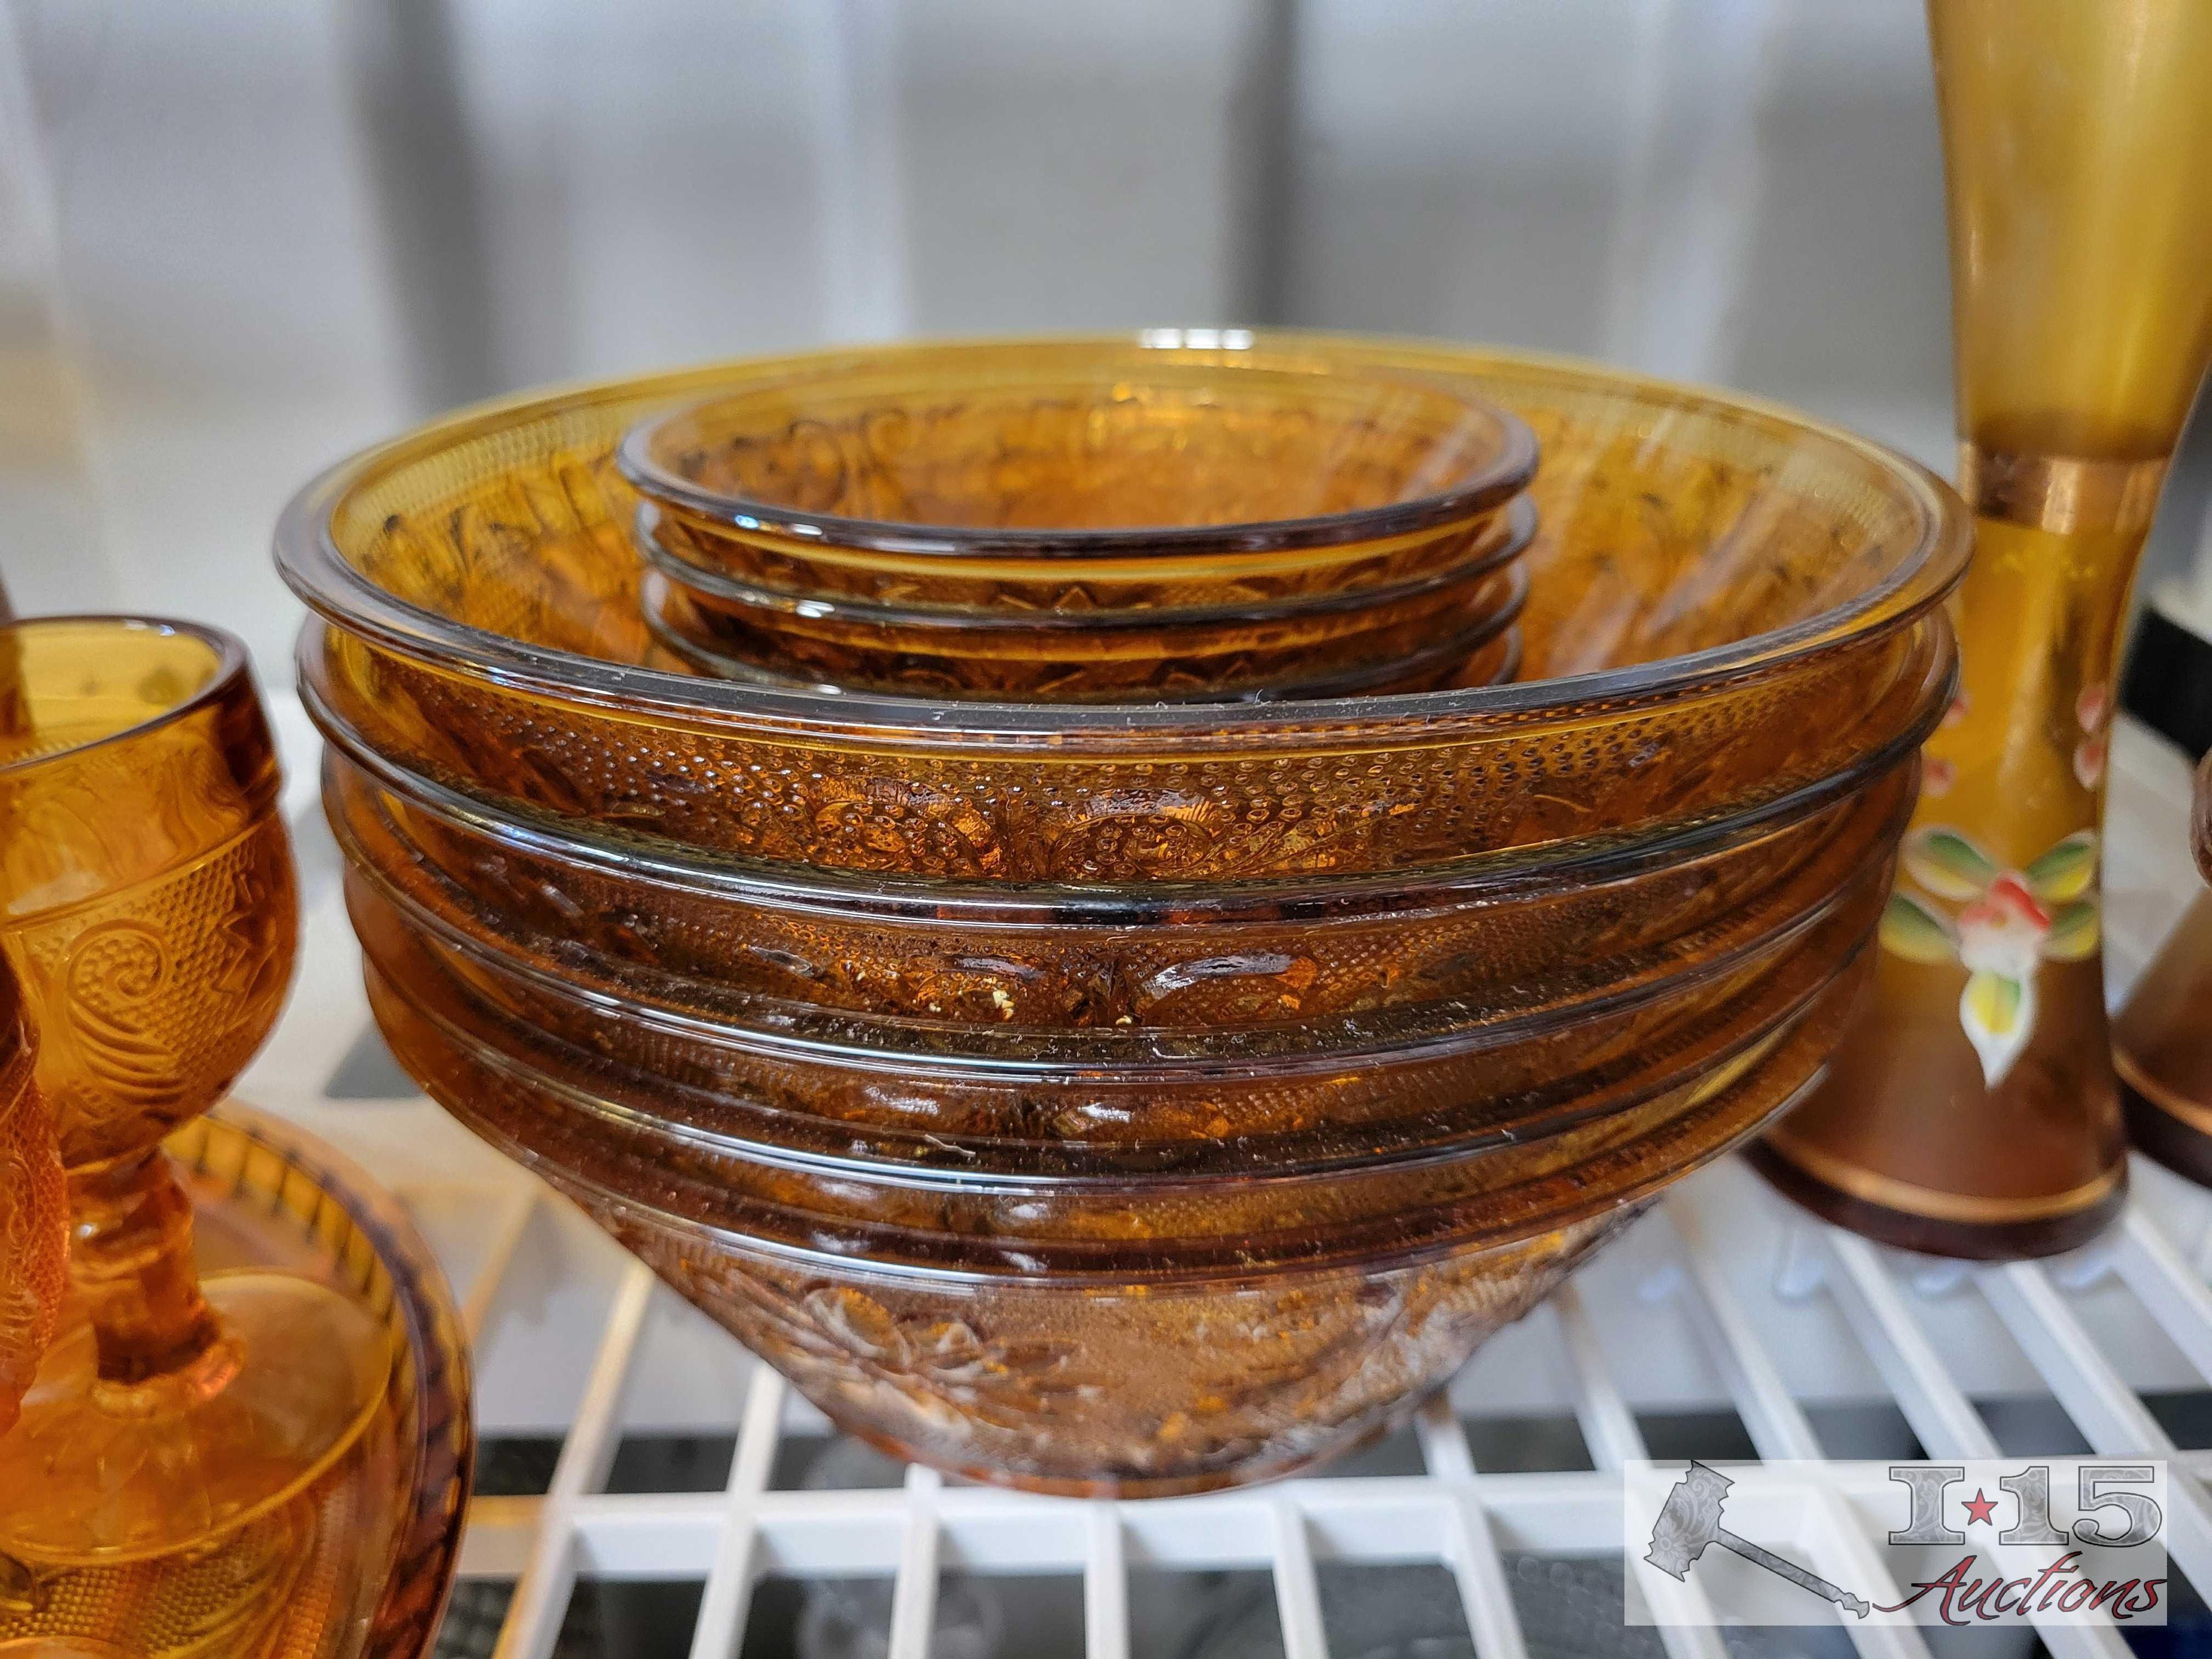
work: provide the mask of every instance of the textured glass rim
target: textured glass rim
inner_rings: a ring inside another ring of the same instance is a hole
[[[503,946],[485,942],[397,887],[381,871],[356,862],[350,873],[441,959],[459,958],[555,1006],[617,1018],[636,1030],[793,1065],[873,1075],[926,1077],[936,1085],[1028,1085],[1042,1091],[1078,1074],[1103,1086],[1170,1085],[1224,1077],[1321,1078],[1354,1066],[1376,1073],[1492,1054],[1666,1002],[1792,951],[1838,914],[1889,863],[1907,811],[1901,799],[1832,891],[1686,965],[1669,964],[1631,984],[1559,994],[1536,1006],[1486,1016],[1465,1012],[1466,998],[1445,997],[1267,1025],[1120,1028],[1017,1026],[812,1007],[764,994],[750,1019],[650,1000],[640,991],[581,985]],[[890,1046],[902,1033],[963,1043],[951,1048]],[[1221,1039],[1253,1052],[1222,1054],[1209,1044]]]
[[[1281,875],[1238,882],[1193,878],[1102,885],[1000,882],[850,870],[720,853],[663,838],[616,836],[599,823],[466,791],[409,768],[379,751],[304,682],[300,690],[306,712],[330,749],[371,782],[463,834],[511,841],[537,857],[589,868],[602,879],[642,880],[676,891],[708,890],[719,902],[749,904],[782,913],[865,916],[879,924],[1120,929],[1194,917],[1206,927],[1273,921],[1360,925],[1415,911],[1484,904],[1556,883],[1586,885],[1648,873],[1799,827],[1820,812],[1838,810],[1925,742],[1948,698],[1933,700],[1920,719],[1840,770],[1735,811],[1670,824],[1653,835],[1589,836],[1535,848],[1507,848],[1451,862],[1364,872]],[[1930,672],[1949,685],[1955,672],[1955,651],[1946,651]],[[1419,903],[1395,908],[1388,902],[1421,888]]]
[[[666,544],[659,532],[662,509],[650,501],[640,501],[631,536],[642,562],[678,588],[782,616],[823,617],[941,634],[950,644],[975,634],[1080,635],[1105,629],[1165,633],[1177,629],[1361,613],[1468,586],[1515,563],[1534,541],[1537,524],[1533,505],[1524,495],[1502,507],[1504,533],[1479,556],[1432,572],[1391,582],[1269,599],[1203,605],[1106,607],[1085,611],[1030,611],[976,605],[901,605],[841,594],[806,595],[746,581],[718,568],[695,562]]]
[[[248,673],[248,657],[242,641],[226,631],[200,623],[136,615],[75,613],[14,618],[0,623],[0,631],[18,635],[32,632],[96,627],[111,630],[191,638],[211,648],[215,661],[206,681],[169,708],[101,736],[58,749],[44,750],[0,763],[0,781],[26,775],[35,770],[112,744],[138,739],[222,701],[239,678]]]
[[[676,1237],[824,1272],[929,1284],[1009,1285],[1073,1290],[1133,1284],[1208,1291],[1240,1284],[1265,1285],[1285,1276],[1346,1274],[1355,1277],[1528,1244],[1544,1236],[1634,1205],[1734,1151],[1808,1098],[1827,1074],[1825,1060],[1759,1115],[1675,1162],[1646,1164],[1619,1188],[1594,1194],[1583,1188],[1558,1207],[1506,1224],[1432,1236],[1389,1248],[1328,1248],[1332,1234],[1311,1234],[1308,1250],[1259,1261],[1162,1258],[1158,1240],[1149,1241],[1154,1254],[1139,1264],[1121,1267],[1044,1261],[1046,1251],[1023,1248],[1033,1266],[1002,1268],[901,1259],[823,1243],[802,1245],[686,1216],[656,1200],[623,1191],[595,1176],[532,1151],[476,1112],[431,1097],[469,1132],[569,1196],[580,1190],[618,1213],[630,1213]],[[1749,1085],[1796,1034],[1792,1031],[1765,1062],[1722,1091],[1723,1099]],[[1638,1147],[1680,1126],[1680,1117],[1669,1119],[1632,1144]],[[1708,1123],[1726,1115],[1717,1100],[1693,1109]],[[1492,1194],[1493,1204],[1514,1189]]]
[[[745,362],[533,392],[463,410],[353,457],[311,480],[284,507],[274,543],[279,571],[306,604],[341,629],[434,670],[470,672],[510,690],[575,703],[690,720],[947,747],[999,744],[1079,753],[1085,741],[1127,736],[1210,746],[1224,738],[1311,747],[1316,727],[1336,727],[1363,741],[1444,734],[1443,723],[1490,722],[1520,732],[1547,717],[1572,722],[1596,702],[1673,698],[1715,690],[1738,676],[1781,670],[1828,648],[1866,641],[1910,622],[1940,602],[1960,580],[1971,546],[1971,520],[1963,503],[1933,472],[1887,447],[1761,400],[1686,387],[1564,357],[1401,339],[1270,333],[1253,337],[1321,349],[1391,347],[1465,353],[1468,373],[1534,372],[1751,423],[1769,423],[1849,453],[1887,478],[1919,517],[1921,533],[1890,576],[1841,606],[1745,640],[1621,668],[1477,688],[1256,704],[990,703],[838,693],[811,688],[757,685],[617,662],[531,644],[452,620],[399,599],[349,564],[335,543],[330,520],[349,493],[389,471],[471,438],[595,403],[643,401],[765,367]]]
[[[825,354],[815,367],[648,415],[634,423],[615,447],[617,468],[641,495],[722,526],[850,549],[928,556],[1009,554],[1078,560],[1086,557],[1146,558],[1347,545],[1419,531],[1481,513],[1525,489],[1539,463],[1534,431],[1508,408],[1452,386],[1443,377],[1373,365],[1338,370],[1331,378],[1345,387],[1379,383],[1418,390],[1481,417],[1496,428],[1492,455],[1448,488],[1422,496],[1342,514],[1208,526],[1007,528],[958,526],[800,512],[790,507],[702,488],[663,465],[653,451],[665,428],[738,398],[826,380],[830,392],[847,373],[898,364],[908,354],[903,344],[886,347],[876,358]],[[988,355],[1009,349],[1184,350],[1142,336],[927,342],[926,352]],[[1271,362],[1229,372],[1287,377],[1303,373]],[[1227,358],[1253,345],[1229,348],[1205,347]]]
[[[1226,1178],[1292,1186],[1325,1175],[1408,1170],[1528,1143],[1686,1088],[1789,1026],[1872,946],[1869,927],[1831,957],[1813,959],[1819,981],[1750,1026],[1728,1029],[1721,1049],[1690,1071],[1589,1083],[1583,1092],[1474,1127],[1451,1110],[1428,1110],[1244,1134],[1112,1141],[925,1130],[747,1099],[755,1132],[741,1134],[666,1114],[667,1098],[739,1101],[741,1093],[665,1077],[641,1060],[599,1053],[497,1002],[474,1000],[471,1015],[584,1063],[603,1065],[656,1102],[652,1110],[620,1104],[576,1079],[457,1026],[447,992],[394,971],[382,956],[368,957],[389,991],[453,1042],[510,1074],[586,1106],[592,1117],[627,1122],[634,1134],[720,1151],[756,1164],[911,1190],[1013,1196],[1054,1192],[1104,1194],[1206,1189]],[[1029,1081],[1043,1089],[1071,1071],[1112,1078],[1124,1087],[1232,1076],[1249,1079],[1326,1076],[1354,1066],[1374,1072],[1506,1052],[1696,991],[1761,963],[1771,972],[1796,964],[1892,856],[1873,843],[1834,893],[1692,971],[1650,981],[1634,991],[1514,1016],[1504,1024],[1378,1046],[1237,1059],[1185,1056],[1150,1065],[1097,1057],[1050,1066],[984,1060],[939,1063],[935,1056],[823,1049],[812,1054],[715,1036],[702,1021],[672,1015],[614,992],[577,993],[545,971],[515,963],[394,894],[380,878],[368,878],[376,902],[412,933],[428,940],[437,974],[469,983],[451,964],[455,957],[567,1007],[621,1018],[641,1031],[854,1073],[898,1074],[902,1060],[939,1082]],[[1097,1168],[1020,1167],[1049,1149]],[[968,1158],[955,1165],[898,1146]],[[1734,1020],[1741,999],[1710,1015]],[[826,1144],[797,1144],[810,1132]],[[1567,1071],[1552,1082],[1589,1077]],[[1615,1097],[1593,1108],[1591,1094]]]
[[[1458,632],[1397,658],[1380,657],[1315,680],[1289,676],[1224,688],[1210,687],[1185,695],[1155,697],[1163,705],[1223,708],[1270,703],[1317,702],[1382,694],[1365,688],[1401,686],[1412,679],[1463,678],[1495,650],[1498,658],[1484,684],[1503,684],[1518,671],[1522,646],[1516,626],[1530,592],[1526,569],[1516,566],[1479,580],[1506,576],[1508,591],[1500,603]],[[697,606],[696,595],[658,569],[647,568],[640,581],[639,611],[647,630],[660,647],[692,664],[705,676],[766,687],[811,688],[840,696],[830,683],[783,676],[687,636],[667,613],[672,598]],[[941,649],[913,653],[949,664],[975,659],[957,649],[961,635],[949,629]],[[1103,695],[1081,706],[1113,706],[1115,698]],[[1079,656],[1034,659],[1081,665]]]

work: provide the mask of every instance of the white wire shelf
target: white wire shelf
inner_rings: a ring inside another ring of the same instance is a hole
[[[305,934],[301,980],[285,1020],[239,1093],[328,1139],[374,1169],[414,1211],[450,1272],[477,1353],[480,1431],[559,1440],[542,1495],[477,1497],[468,1516],[462,1578],[514,1582],[495,1648],[501,1659],[548,1659],[579,1581],[690,1581],[701,1587],[689,1648],[695,1659],[736,1659],[763,1579],[890,1580],[888,1659],[919,1659],[928,1651],[942,1572],[1080,1579],[1082,1650],[1093,1659],[1132,1654],[1132,1583],[1153,1571],[1266,1573],[1287,1659],[1322,1659],[1331,1649],[1321,1576],[1345,1565],[1427,1565],[1450,1576],[1474,1650],[1488,1659],[1528,1653],[1511,1583],[1525,1558],[1619,1556],[1620,1462],[1650,1455],[1650,1429],[1668,1413],[1733,1414],[1748,1450],[1770,1460],[1869,1455],[1847,1430],[1865,1407],[1894,1426],[1887,1451],[1956,1458],[2089,1450],[2173,1460],[2170,1555],[2179,1575],[2212,1587],[2212,1436],[2170,1405],[2212,1389],[2212,1296],[2205,1274],[2212,1198],[2139,1158],[2124,1217],[2092,1246],[2054,1261],[1981,1267],[1899,1255],[1809,1220],[1732,1159],[1687,1182],[1528,1320],[1496,1338],[1422,1414],[1394,1473],[1318,1475],[1242,1492],[1142,1503],[1078,1503],[966,1485],[913,1468],[894,1486],[786,1490],[776,1474],[791,1452],[830,1433],[822,1418],[544,1187],[479,1144],[396,1077],[374,1042],[331,847],[314,806],[313,745],[294,708],[280,706],[301,846]],[[2124,725],[2116,743],[2106,889],[2114,985],[2133,980],[2194,881],[2182,842],[2188,769],[2178,752]],[[718,1491],[606,1491],[609,1473],[627,1442],[674,1435],[730,1440],[729,1474]],[[1796,1540],[1830,1577],[1880,1582],[1869,1527],[1847,1499],[1829,1503]],[[1506,1435],[1516,1454],[1501,1468],[1490,1425],[1571,1419],[1585,1455],[1535,1468],[1545,1436]],[[2125,1653],[2110,1631],[2053,1626],[2038,1636],[2061,1656]],[[1904,1656],[1929,1650],[1913,1630],[1851,1628],[1859,1652]],[[1718,1632],[1665,1632],[1674,1655],[1722,1653]]]

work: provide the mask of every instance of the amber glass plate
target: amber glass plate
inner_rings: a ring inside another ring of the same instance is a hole
[[[200,1263],[210,1274],[247,1267],[305,1274],[362,1302],[391,1331],[395,1352],[383,1407],[363,1438],[334,1469],[299,1498],[212,1547],[116,1566],[50,1571],[0,1569],[0,1645],[29,1638],[154,1659],[413,1659],[429,1651],[457,1559],[472,1461],[470,1370],[459,1318],[441,1272],[405,1213],[352,1164],[295,1127],[231,1102],[177,1131],[167,1143],[194,1202]]]

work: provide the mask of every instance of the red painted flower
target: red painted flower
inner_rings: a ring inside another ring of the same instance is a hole
[[[1960,961],[1970,971],[1994,973],[2013,980],[2026,980],[2034,974],[2051,927],[2052,913],[2039,902],[2021,874],[2008,871],[1994,878],[1980,898],[1965,907],[1957,915]]]

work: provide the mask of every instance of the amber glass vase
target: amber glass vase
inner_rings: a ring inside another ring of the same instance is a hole
[[[1819,1096],[1768,1138],[1760,1161],[1778,1182],[1832,1219],[1906,1247],[1983,1258],[2055,1252],[2091,1236],[2118,1206],[2124,1190],[2124,1139],[2101,990],[2099,831],[2118,624],[2166,466],[2212,343],[2212,6],[2192,0],[1931,0],[1929,17],[1948,173],[1962,493],[1977,514],[1977,556],[1957,600],[1964,678],[1952,715],[1927,747],[1922,799],[1902,854],[1874,996]]]
[[[174,623],[84,617],[7,623],[21,691],[18,720],[0,738],[0,949],[21,981],[39,1030],[36,1083],[52,1114],[70,1209],[70,1308],[0,1445],[0,1555],[33,1567],[131,1561],[205,1544],[274,1509],[331,1465],[358,1436],[384,1395],[391,1346],[380,1325],[353,1300],[295,1275],[249,1272],[200,1279],[191,1261],[191,1211],[161,1140],[215,1103],[265,1037],[283,1002],[297,931],[289,842],[276,805],[280,774],[241,647],[227,636]]]

